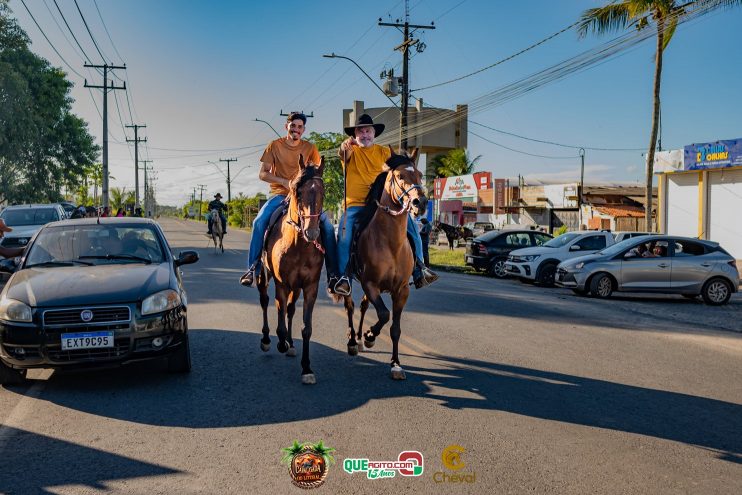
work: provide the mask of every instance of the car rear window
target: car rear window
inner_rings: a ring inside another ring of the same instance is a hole
[[[44,225],[51,222],[60,220],[57,210],[53,208],[20,208],[16,209],[7,209],[0,215],[8,226],[12,227],[17,226],[40,225]]]

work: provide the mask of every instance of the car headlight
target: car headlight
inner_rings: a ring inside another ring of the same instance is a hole
[[[181,305],[181,299],[176,291],[168,289],[154,294],[146,298],[142,303],[142,315],[146,315],[155,313],[159,313],[168,310],[173,309]]]
[[[526,256],[521,256],[521,258],[523,261],[530,262],[534,261],[540,257],[540,255],[524,255]]]
[[[30,307],[24,303],[21,302],[14,299],[4,298],[0,302],[0,319],[2,320],[18,322],[32,322],[32,311]]]
[[[583,268],[585,266],[585,262],[579,262],[575,265],[575,269],[579,270]]]

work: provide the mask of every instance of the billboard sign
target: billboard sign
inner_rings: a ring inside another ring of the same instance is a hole
[[[442,200],[449,200],[454,199],[476,201],[478,188],[473,175],[466,175],[462,176],[457,176],[445,178],[442,186],[441,197]]]
[[[711,143],[693,144],[684,147],[684,158],[683,165],[685,170],[699,170],[712,169],[742,166],[742,138],[733,140],[722,140]]]

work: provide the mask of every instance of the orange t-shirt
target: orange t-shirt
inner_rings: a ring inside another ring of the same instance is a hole
[[[299,158],[302,154],[306,164],[312,164],[319,165],[321,159],[318,151],[315,145],[307,141],[302,140],[299,145],[293,147],[288,144],[285,138],[280,138],[270,142],[259,161],[272,165],[270,173],[278,177],[290,180],[296,176],[300,168],[299,163]],[[288,195],[289,192],[287,188],[279,184],[270,184],[271,195]]]
[[[369,147],[353,146],[353,152],[348,161],[347,172],[347,187],[346,192],[347,206],[361,206],[365,205],[365,200],[372,185],[378,175],[382,172],[382,168],[384,164],[391,156],[391,150],[387,147],[374,144]]]

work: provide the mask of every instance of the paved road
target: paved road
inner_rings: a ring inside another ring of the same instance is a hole
[[[208,251],[200,224],[164,219],[163,226],[175,250],[194,248],[201,252],[201,262],[185,267],[194,368],[189,376],[168,375],[152,364],[87,374],[67,374],[33,371],[31,386],[0,388],[0,493],[298,493],[280,462],[280,450],[294,441],[323,441],[338,451],[323,491],[330,493],[742,493],[742,333],[742,300],[738,294],[727,307],[715,308],[677,297],[620,297],[607,302],[575,297],[570,292],[457,274],[443,274],[436,285],[413,293],[403,318],[402,359],[409,379],[399,383],[388,379],[389,339],[384,337],[372,351],[353,358],[345,353],[345,325],[340,308],[323,297],[315,311],[312,363],[319,382],[314,386],[301,386],[299,361],[276,353],[259,351],[261,319],[256,292],[236,284],[246,256],[247,233],[230,231],[223,256]],[[394,461],[403,450],[419,450],[426,458],[422,477],[371,480],[342,472],[342,460],[349,457]],[[456,472],[444,468],[440,452],[452,443],[464,447],[464,468]],[[475,483],[435,483],[434,475],[442,470],[448,475],[476,473]]]

